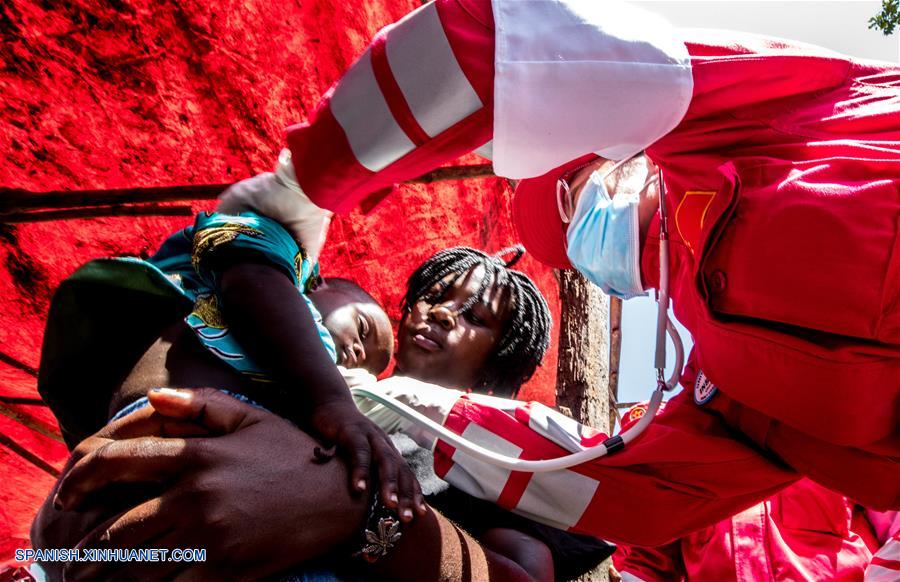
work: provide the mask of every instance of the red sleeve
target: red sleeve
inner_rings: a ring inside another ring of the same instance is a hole
[[[681,544],[680,539],[665,545],[656,547],[630,546],[620,545],[613,557],[615,567],[622,574],[629,574],[646,582],[670,582],[683,579],[684,575],[684,568],[681,555]],[[623,575],[623,581],[627,578]]]
[[[362,56],[326,94],[309,121],[289,128],[287,137],[299,184],[312,201],[322,207],[343,213],[358,205],[374,206],[396,183],[416,177],[477,148],[491,139],[493,111],[494,31],[490,0],[435,0],[378,33]]]

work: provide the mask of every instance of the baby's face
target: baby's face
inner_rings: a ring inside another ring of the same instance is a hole
[[[376,375],[385,370],[391,359],[393,347],[393,332],[388,316],[377,304],[362,302],[350,302],[335,308],[323,316],[323,322],[333,338],[337,352],[338,364],[347,368],[363,368]]]

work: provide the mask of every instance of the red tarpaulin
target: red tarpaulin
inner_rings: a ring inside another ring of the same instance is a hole
[[[0,3],[0,144],[6,153],[0,167],[0,187],[44,191],[225,183],[270,169],[283,142],[283,127],[306,118],[318,98],[364,48],[367,41],[381,27],[420,5],[412,0],[369,0],[357,3],[172,0],[73,1],[58,4],[29,0]],[[147,255],[170,233],[191,222],[187,217],[122,217],[0,226],[0,530],[0,565],[27,542],[30,520],[67,456],[50,412],[36,400],[35,379],[45,315],[54,288],[65,277],[90,258],[114,255]],[[406,186],[367,216],[357,213],[334,222],[322,261],[324,275],[353,277],[385,304],[396,324],[405,279],[420,261],[443,247],[464,243],[493,252],[516,242],[510,219],[510,186],[501,179],[486,179],[426,186]],[[523,397],[553,403],[556,358],[555,345],[542,368],[523,391]],[[534,277],[550,302],[554,320],[559,321],[558,289],[553,274],[526,257],[519,266]],[[192,204],[192,211],[211,209],[210,201]],[[480,163],[473,155],[461,163]]]

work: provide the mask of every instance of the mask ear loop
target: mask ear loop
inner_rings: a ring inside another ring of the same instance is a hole
[[[576,209],[572,199],[570,187],[567,180],[562,176],[557,180],[556,187],[556,196],[557,208],[560,217],[563,224],[569,224]],[[638,152],[617,162],[601,176],[600,180],[605,181],[608,176],[642,153]],[[594,159],[578,167],[568,171],[564,176],[570,176],[575,174],[592,163],[594,163]],[[647,182],[640,191],[647,187]]]
[[[650,186],[656,183],[660,183],[660,177],[655,171],[649,174],[644,183],[639,191],[639,195],[644,194]]]
[[[569,216],[572,214],[570,188],[567,181],[563,178],[558,178],[556,186],[556,199],[559,215],[563,224],[569,224],[570,220]],[[565,198],[565,204],[568,208],[563,208],[563,198]]]

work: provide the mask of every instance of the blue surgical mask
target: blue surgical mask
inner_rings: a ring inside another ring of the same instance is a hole
[[[573,216],[567,232],[567,255],[573,266],[592,282],[609,295],[627,299],[645,294],[641,282],[639,264],[639,232],[638,215],[639,193],[627,195],[619,194],[612,200],[605,186],[605,179],[608,173],[593,172],[583,187]]]

